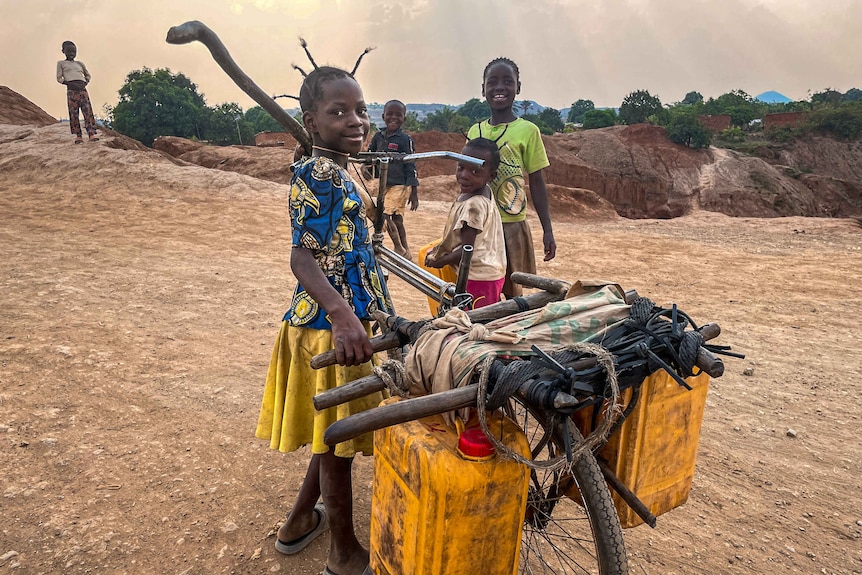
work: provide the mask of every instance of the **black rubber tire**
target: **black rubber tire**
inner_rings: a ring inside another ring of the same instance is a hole
[[[624,575],[629,573],[624,538],[618,515],[607,484],[592,452],[586,452],[572,466],[572,473],[533,471],[522,539],[521,555],[518,573],[522,575],[542,574],[585,573],[600,575]],[[550,433],[546,426],[544,416],[531,409],[526,411],[517,399],[510,410],[516,421],[525,428],[534,451],[534,460],[545,460],[564,453],[563,433],[564,427],[559,422]],[[577,445],[583,438],[574,425],[569,425],[573,445]],[[525,416],[533,419],[532,424],[524,422]]]

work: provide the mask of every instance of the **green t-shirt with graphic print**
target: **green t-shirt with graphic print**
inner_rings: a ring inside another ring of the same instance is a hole
[[[490,184],[503,222],[514,222],[526,220],[527,196],[525,182],[527,175],[550,166],[538,126],[526,120],[518,118],[511,122],[493,125],[486,120],[473,125],[468,132],[468,139],[483,137],[496,142],[500,151],[501,161],[497,176]]]

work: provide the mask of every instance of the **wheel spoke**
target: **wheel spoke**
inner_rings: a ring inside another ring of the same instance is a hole
[[[613,509],[607,487],[591,453],[576,462],[572,470],[531,469],[527,508],[523,529],[519,569],[521,575],[558,575],[571,574],[618,575],[627,573],[625,553],[622,543],[622,534],[617,516],[590,512],[591,506],[606,509]],[[505,410],[524,430],[530,443],[534,461],[545,462],[556,459],[563,450],[562,425],[548,424],[549,419],[542,413],[524,406],[519,400],[514,399]],[[579,493],[580,501],[569,498],[572,493]],[[608,545],[606,538],[613,539],[618,545]],[[599,556],[600,550],[604,550],[601,561]],[[593,498],[601,499],[601,506]]]

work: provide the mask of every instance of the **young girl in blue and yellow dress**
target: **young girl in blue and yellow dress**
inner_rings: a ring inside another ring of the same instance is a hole
[[[313,454],[293,508],[277,534],[276,549],[285,554],[297,553],[328,528],[332,533],[324,574],[357,575],[367,572],[369,553],[358,541],[353,528],[351,470],[354,453],[372,453],[372,435],[368,434],[329,448],[323,442],[323,433],[332,422],[378,405],[383,396],[379,393],[317,413],[311,400],[315,394],[370,374],[372,353],[369,324],[373,312],[386,306],[377,272],[363,202],[346,170],[348,155],[359,153],[370,126],[362,91],[353,74],[331,66],[316,67],[305,78],[299,96],[303,122],[313,141],[312,156],[294,164],[291,183],[290,216],[292,231],[291,268],[298,282],[272,354],[256,432],[256,437],[269,440],[271,448],[287,453],[309,443]],[[339,365],[319,370],[310,369],[310,359],[315,355],[334,348]],[[322,495],[323,505],[316,503]]]
[[[483,137],[496,142],[500,151],[501,163],[491,187],[502,218],[506,246],[507,268],[503,294],[509,299],[521,295],[521,286],[512,283],[510,277],[513,271],[536,273],[536,264],[531,232],[526,222],[527,195],[525,185],[525,175],[529,184],[530,195],[543,229],[544,262],[555,258],[556,248],[548,205],[547,192],[542,172],[549,164],[538,126],[515,115],[513,109],[515,97],[521,90],[518,66],[508,58],[497,58],[488,64],[483,73],[482,93],[491,108],[491,117],[472,126],[468,132],[468,139]]]

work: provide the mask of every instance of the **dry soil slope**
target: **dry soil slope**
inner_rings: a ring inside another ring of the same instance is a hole
[[[642,124],[543,136],[550,163],[545,175],[546,182],[566,187],[592,190],[613,204],[620,215],[632,218],[667,218],[680,216],[698,209],[745,217],[816,216],[851,217],[862,215],[862,145],[815,137],[795,142],[784,151],[767,160],[717,148],[695,150],[670,142],[663,128]],[[443,149],[459,151],[464,141],[460,134],[414,133],[418,151]],[[422,167],[422,176],[445,174],[446,166],[439,162],[427,162]]]
[[[817,216],[859,217],[862,210],[862,146],[821,138],[797,142],[781,153],[765,159],[718,148],[695,150],[669,142],[663,128],[643,124],[544,136],[544,140],[551,166],[545,171],[546,183],[560,187],[550,189],[555,218],[579,217],[579,210],[570,210],[572,189],[589,190],[613,205],[618,214],[631,218],[673,218],[698,210],[713,211],[739,217]],[[176,138],[159,138],[154,147],[186,161],[222,170],[230,170],[280,182],[288,181],[291,152],[282,148],[224,147],[203,146]],[[446,150],[461,151],[464,141],[462,134],[423,132],[413,134],[418,151]],[[450,160],[428,160],[417,165],[424,188],[433,176],[452,175],[455,167]],[[563,194],[558,202],[553,196]]]
[[[0,124],[44,126],[59,122],[25,97],[5,86],[0,86]]]

